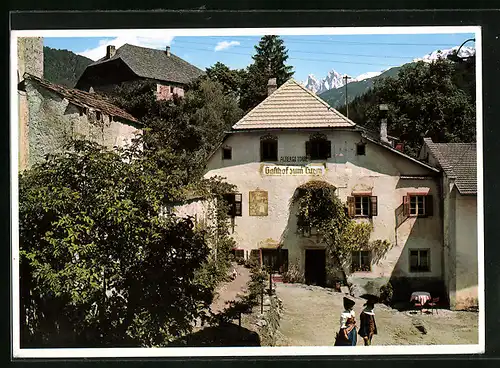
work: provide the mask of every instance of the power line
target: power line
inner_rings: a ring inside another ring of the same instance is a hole
[[[290,61],[291,60],[311,61],[320,62],[336,63],[353,64],[368,65],[379,66],[385,66],[392,67],[395,66],[391,64],[373,63],[369,63],[350,61],[331,60],[321,59],[303,58],[289,57]],[[209,52],[213,52],[213,49],[208,49],[196,48],[181,46],[176,46],[176,47],[185,49],[190,50],[204,51]],[[221,50],[217,52],[221,53],[234,54],[236,55],[253,56],[246,53],[241,53]]]
[[[352,54],[348,53],[330,52],[321,52],[301,51],[292,49],[288,49],[289,52],[306,54],[323,55],[330,55],[351,56],[360,57],[381,58],[404,59],[412,59],[416,56],[399,56],[385,55],[363,54]],[[202,45],[207,46],[211,46],[213,45],[205,43],[199,42],[187,41],[181,40],[180,42]],[[240,49],[250,49],[254,50],[254,47],[242,46],[238,45],[237,47]]]
[[[292,39],[288,38],[291,36],[283,35],[279,35],[284,41],[286,43],[343,43],[348,44],[371,45],[377,45],[400,46],[425,46],[448,47],[454,47],[459,45],[449,43],[445,44],[437,43],[404,43],[382,42],[366,42],[354,41],[332,40],[320,40],[298,39],[299,38]],[[240,39],[251,40],[255,40],[251,38],[244,38],[240,36],[202,36],[209,38],[217,38],[232,37]],[[256,36],[257,38],[262,36]],[[286,39],[283,38],[286,37]]]

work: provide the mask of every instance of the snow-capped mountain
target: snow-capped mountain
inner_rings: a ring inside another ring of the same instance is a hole
[[[459,47],[459,46],[452,47],[454,48],[443,50],[436,50],[426,55],[421,58],[417,58],[413,60],[413,62],[422,61],[426,62],[430,62],[434,61],[438,59],[442,59],[447,58],[447,56],[455,52]],[[465,46],[461,48],[458,56],[463,58],[470,57],[475,55],[475,48],[471,47],[465,47]]]
[[[331,70],[326,77],[320,80],[316,79],[316,77],[312,74],[308,75],[307,80],[303,84],[306,88],[317,94],[319,94],[325,91],[343,86],[344,84],[343,75],[334,70]],[[348,80],[352,82],[352,79]]]
[[[307,79],[303,84],[307,88],[318,95],[326,91],[344,86],[344,82],[343,75],[332,69],[325,78],[318,80],[314,75],[310,74]],[[420,58],[413,59],[413,62],[422,61],[427,62],[431,62],[441,58],[445,58],[456,51],[460,46],[456,46],[452,48],[444,50],[436,50]],[[359,82],[368,79],[376,77],[383,73],[388,69],[375,72],[367,72],[360,75],[355,78],[349,78],[347,83]],[[464,58],[475,55],[475,47],[467,47],[463,46],[460,50],[459,56]]]
[[[380,72],[370,72],[364,73],[355,78],[349,81],[352,82],[358,82],[363,80],[366,79],[375,77],[384,72],[382,71],[378,71]]]

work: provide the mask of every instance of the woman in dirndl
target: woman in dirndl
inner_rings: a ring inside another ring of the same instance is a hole
[[[375,301],[374,299],[368,299],[366,303],[364,304],[365,308],[360,315],[360,321],[361,325],[360,326],[359,335],[363,338],[365,347],[371,345],[373,335],[377,334],[377,330],[374,311]]]
[[[357,342],[357,334],[355,317],[355,313],[353,310],[355,303],[354,301],[348,298],[344,297],[344,310],[341,314],[340,319],[340,329],[336,336],[335,346],[356,346]]]

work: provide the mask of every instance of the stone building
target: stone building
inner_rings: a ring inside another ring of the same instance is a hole
[[[67,143],[69,138],[85,138],[99,143],[109,148],[126,145],[137,135],[142,133],[142,124],[129,114],[111,103],[100,95],[73,89],[51,83],[43,79],[43,38],[18,38],[18,76],[20,80],[18,85],[19,129],[19,169],[23,170],[44,159],[47,154],[58,152]]]
[[[328,282],[325,269],[325,246],[314,232],[301,233],[297,231],[297,209],[289,202],[298,188],[311,180],[322,180],[334,186],[336,194],[348,206],[350,215],[357,221],[371,222],[373,226],[372,239],[388,240],[392,246],[380,260],[370,251],[352,252],[350,282],[368,292],[373,292],[389,280],[399,292],[395,294],[408,302],[411,291],[423,290],[442,295],[444,291],[443,214],[440,202],[440,170],[405,154],[387,136],[387,127],[382,124],[380,133],[375,134],[358,126],[294,80],[289,80],[278,89],[271,79],[269,95],[265,100],[235,124],[222,143],[208,160],[206,177],[221,176],[237,186],[239,192],[231,199],[235,226],[233,236],[238,245],[237,254],[246,258],[253,252],[259,255],[262,263],[278,268],[286,264],[295,264],[305,276],[306,282],[322,285]]]
[[[174,95],[183,96],[185,87],[191,81],[204,74],[203,71],[172,53],[168,45],[165,50],[152,49],[126,44],[117,49],[113,46],[108,46],[104,57],[88,66],[76,84],[75,88],[87,91],[108,91],[117,85],[127,82],[146,80],[156,83],[156,93],[158,99],[171,99]]]
[[[444,257],[444,281],[449,294],[451,308],[462,309],[478,306],[478,253],[477,220],[477,151],[475,143],[434,143],[431,139],[426,138],[420,154],[421,159],[442,170],[441,185],[441,196],[443,203]]]

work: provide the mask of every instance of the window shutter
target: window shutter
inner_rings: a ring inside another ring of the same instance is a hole
[[[348,198],[347,196],[347,202],[348,216],[353,217],[355,216],[355,199],[353,196],[349,196]]]
[[[377,200],[377,196],[371,196],[370,199],[371,203],[370,210],[370,216],[376,216],[378,215]]]
[[[425,196],[425,216],[433,216],[433,197],[432,195],[429,195]]]
[[[234,216],[242,216],[242,195],[240,194],[235,194],[234,209]]]
[[[409,216],[410,212],[409,200],[409,196],[403,196],[403,212],[404,216]]]
[[[306,156],[309,157],[311,156],[311,143],[310,141],[306,141],[305,144]]]
[[[326,158],[331,158],[332,151],[331,146],[331,141],[326,141]]]
[[[260,141],[260,161],[264,161],[264,141]]]

